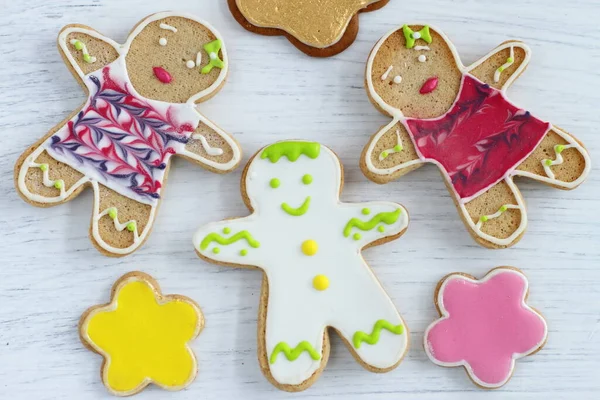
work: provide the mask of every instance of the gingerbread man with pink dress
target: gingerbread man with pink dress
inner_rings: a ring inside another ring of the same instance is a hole
[[[503,43],[486,56],[469,66],[463,65],[456,49],[441,31],[425,25],[405,25],[383,37],[374,48],[367,64],[366,77],[369,95],[375,107],[394,119],[374,135],[364,150],[361,163],[362,170],[369,179],[381,184],[387,183],[427,163],[433,163],[439,168],[464,222],[473,238],[481,245],[492,248],[508,248],[521,240],[527,225],[527,216],[525,203],[514,181],[515,176],[530,178],[560,189],[574,189],[584,181],[590,170],[589,154],[581,143],[571,135],[510,101],[506,96],[507,90],[524,71],[531,59],[531,50],[525,43],[513,40]]]

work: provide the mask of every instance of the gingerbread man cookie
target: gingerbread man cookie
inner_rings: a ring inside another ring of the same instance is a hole
[[[513,178],[519,176],[534,179],[560,189],[574,189],[582,183],[590,171],[590,158],[584,146],[575,138],[561,129],[536,117],[508,100],[505,93],[527,66],[531,57],[531,50],[521,41],[507,41],[467,68],[463,65],[454,46],[441,31],[422,25],[406,25],[382,37],[372,51],[367,64],[366,79],[369,96],[378,109],[394,119],[374,135],[363,151],[361,167],[366,177],[380,184],[387,183],[427,163],[433,163],[439,167],[465,224],[476,241],[481,245],[492,248],[507,248],[518,242],[526,230],[527,218],[525,204]]]
[[[359,28],[359,22],[358,13],[373,11],[385,6],[390,0],[296,0],[292,1],[282,0],[228,0],[229,7],[236,20],[246,29],[252,32],[268,36],[284,35],[296,48],[313,57],[330,57],[346,50],[356,39]]]
[[[263,149],[251,159],[244,172],[241,185],[245,204],[253,213],[247,217],[208,224],[197,231],[193,240],[196,251],[205,260],[223,265],[261,268],[264,274],[259,315],[259,361],[264,374],[278,388],[289,391],[304,390],[314,383],[327,363],[329,352],[329,327],[337,332],[360,363],[369,370],[377,372],[389,371],[400,363],[408,347],[408,331],[396,308],[361,255],[361,250],[396,239],[406,231],[409,219],[406,210],[398,204],[383,202],[355,204],[340,202],[339,197],[343,183],[342,167],[338,158],[330,149],[315,142],[288,141],[274,144]]]
[[[136,26],[123,46],[88,27],[80,25],[68,25],[59,33],[58,46],[65,61],[89,95],[82,107],[54,128],[20,157],[15,168],[15,180],[19,194],[30,204],[45,207],[61,204],[73,199],[88,185],[94,189],[94,203],[90,235],[95,246],[106,255],[123,256],[137,250],[147,238],[152,227],[163,192],[172,155],[181,156],[213,172],[224,173],[235,169],[241,160],[241,150],[236,141],[196,110],[196,104],[213,96],[223,86],[228,70],[227,54],[221,36],[210,25],[191,16],[173,13],[159,13],[147,17]]]

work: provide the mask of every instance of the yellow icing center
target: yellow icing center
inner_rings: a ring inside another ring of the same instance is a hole
[[[329,280],[327,276],[323,275],[317,275],[313,280],[313,286],[316,290],[323,291],[329,288]]]
[[[106,358],[102,376],[105,384],[112,390],[123,394],[137,390],[149,381],[154,382],[160,386],[173,389],[182,388],[194,379],[196,372],[196,360],[186,343],[197,335],[199,330],[199,309],[186,300],[173,298],[160,301],[151,287],[145,282],[136,280],[127,283],[119,289],[114,301],[110,305],[94,310],[87,318],[82,327],[84,338]]]
[[[302,243],[301,249],[302,248],[303,253],[308,256],[314,256],[318,251],[318,245],[316,241],[312,240],[307,240]]]

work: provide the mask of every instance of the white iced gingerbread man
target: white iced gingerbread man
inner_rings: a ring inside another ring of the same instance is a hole
[[[402,318],[361,255],[361,249],[396,239],[406,231],[409,219],[406,210],[396,203],[380,202],[353,204],[339,202],[339,196],[342,186],[342,167],[338,158],[330,149],[315,142],[287,141],[274,144],[257,153],[246,168],[242,181],[243,197],[252,214],[247,217],[208,224],[197,231],[194,237],[195,249],[203,259],[230,266],[257,267],[264,271],[259,322],[259,356],[264,373],[273,384],[282,389],[293,391],[305,389],[316,380],[327,361],[329,353],[328,326],[337,331],[362,365],[375,372],[385,372],[397,366],[405,354],[408,343],[408,333]]]

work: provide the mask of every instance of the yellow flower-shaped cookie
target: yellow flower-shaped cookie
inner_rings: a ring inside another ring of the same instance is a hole
[[[199,308],[191,299],[177,295],[162,295],[157,283],[151,276],[138,272],[132,272],[120,278],[113,287],[111,302],[105,305],[92,307],[82,316],[80,324],[80,335],[83,343],[105,358],[102,370],[102,380],[111,393],[122,396],[136,394],[151,382],[167,390],[180,390],[190,384],[195,378],[197,371],[196,358],[187,343],[198,336],[204,324],[203,316]]]

